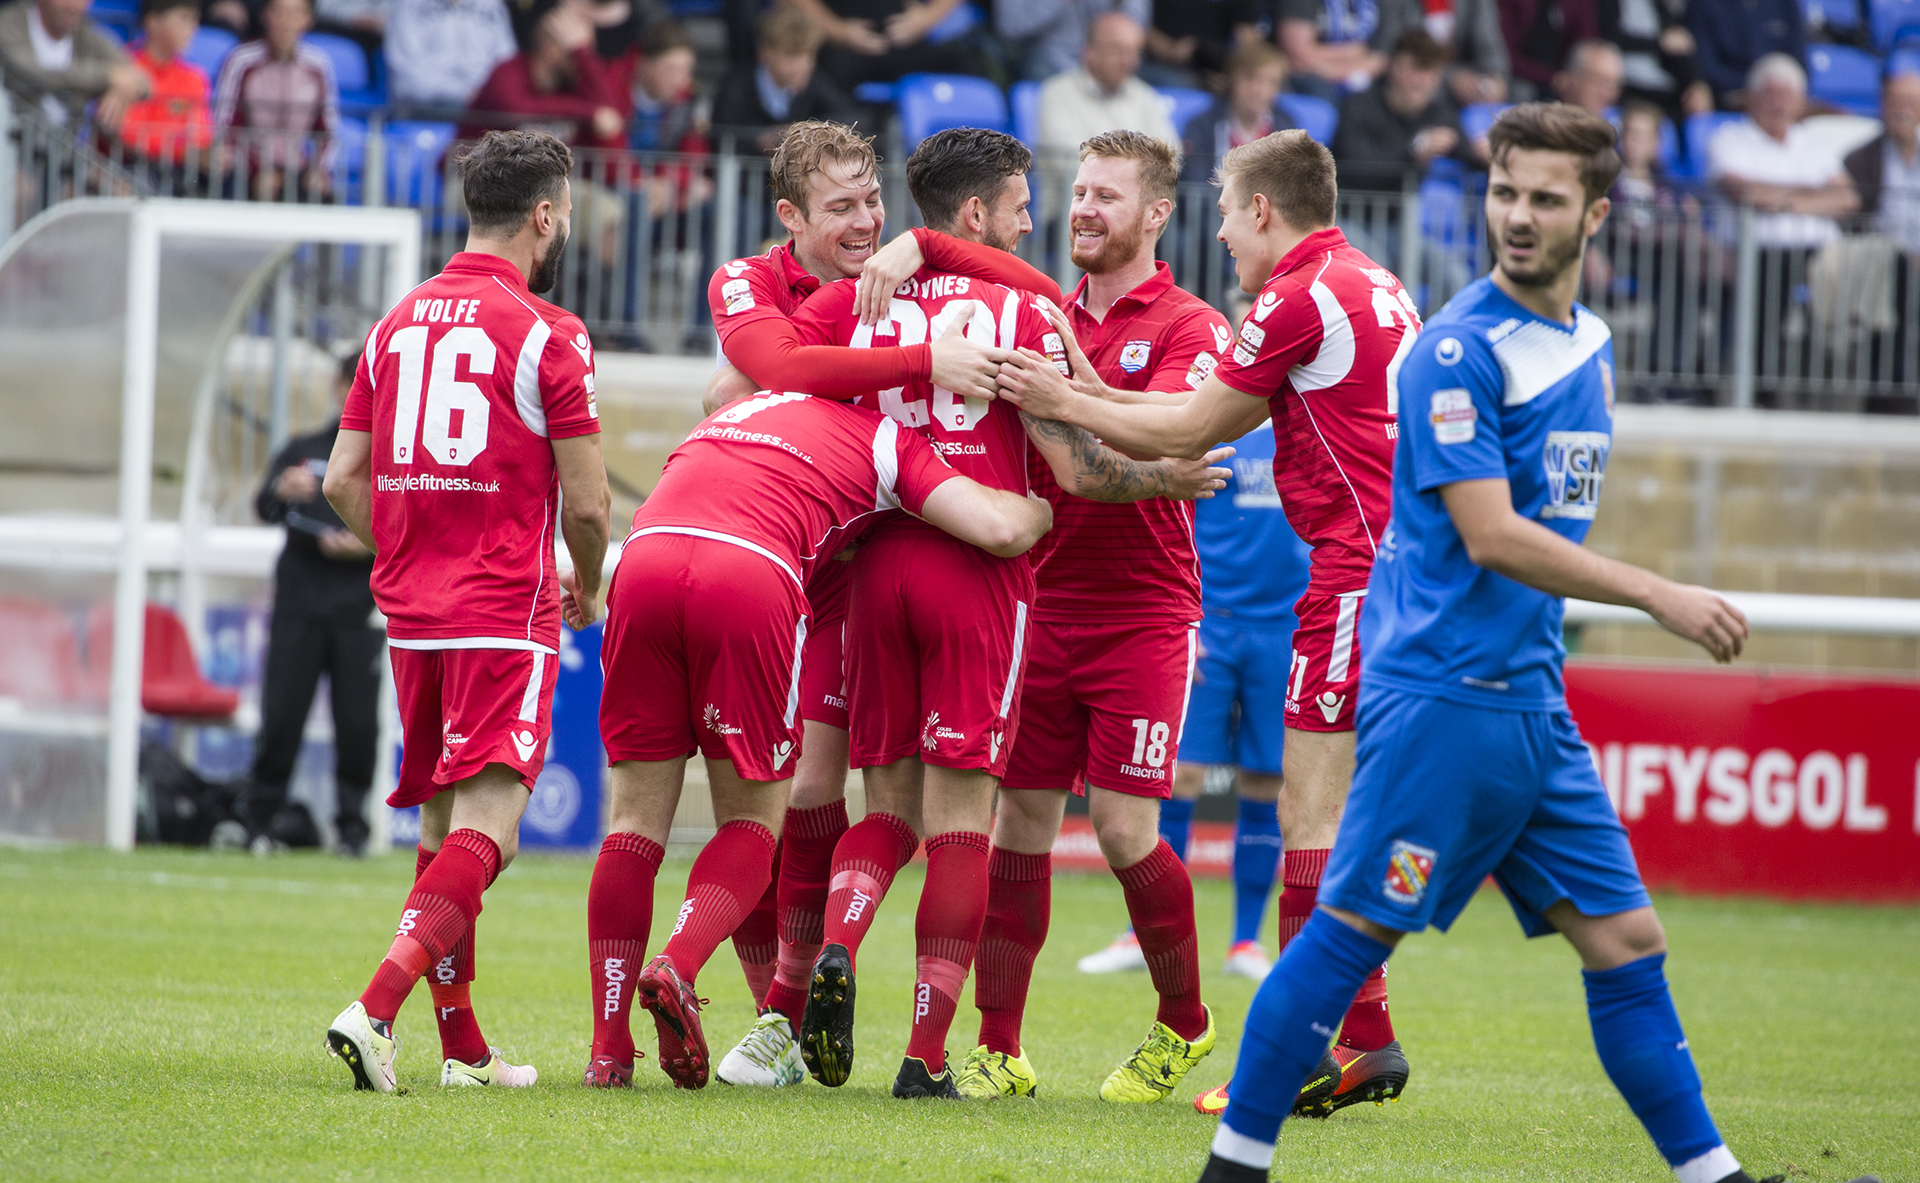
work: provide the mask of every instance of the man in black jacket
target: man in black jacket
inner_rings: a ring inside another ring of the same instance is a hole
[[[372,622],[374,603],[369,584],[373,556],[344,525],[320,490],[338,429],[338,418],[322,429],[289,440],[271,464],[255,501],[261,519],[286,526],[287,542],[278,562],[262,699],[262,719],[251,780],[241,802],[242,817],[255,844],[283,842],[294,836],[296,823],[285,811],[288,786],[301,746],[307,718],[321,673],[329,675],[335,740],[336,832],[341,853],[364,854],[368,831],[364,808],[374,772],[380,669],[385,639],[383,627]],[[357,353],[341,363],[335,395],[344,397],[360,361]]]
[[[831,79],[815,70],[823,35],[811,19],[794,6],[782,5],[767,12],[759,21],[756,65],[735,67],[722,84],[714,103],[712,118],[718,136],[734,130],[753,130],[755,147],[765,152],[776,147],[791,122],[823,119],[851,125],[858,117],[858,109]]]
[[[1449,52],[1421,28],[1404,31],[1395,42],[1387,70],[1369,89],[1349,95],[1341,104],[1339,124],[1332,147],[1343,191],[1398,192],[1409,169],[1423,171],[1436,157],[1464,155],[1470,149],[1463,143],[1458,112],[1440,85]]]

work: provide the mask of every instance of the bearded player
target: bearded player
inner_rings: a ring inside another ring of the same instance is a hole
[[[680,1088],[704,1088],[710,1067],[694,983],[703,965],[772,881],[774,847],[786,814],[794,759],[802,739],[798,708],[801,652],[811,623],[805,578],[894,506],[1004,558],[1023,554],[1051,523],[1047,506],[1014,493],[987,489],[956,474],[927,440],[871,409],[839,405],[803,394],[766,392],[731,404],[702,423],[670,457],[661,480],[637,513],[609,593],[601,729],[610,764],[609,840],[597,865],[589,904],[590,944],[606,953],[597,979],[595,1041],[585,1083],[604,1087],[630,1084],[634,1052],[624,996],[629,993],[656,1018],[661,1066]],[[670,937],[659,955],[632,975],[647,945],[653,906],[653,884],[680,796],[688,750],[705,755],[717,831],[696,860]]]
[[[895,873],[928,834],[928,875],[916,921],[918,968],[914,1029],[894,1087],[895,1097],[959,1096],[945,1058],[945,1038],[984,918],[992,795],[1015,738],[1032,590],[1030,565],[994,560],[902,521],[877,528],[854,562],[847,639],[853,764],[866,769],[869,815],[843,837],[836,848],[822,951],[815,963],[801,1034],[802,1054],[818,1080],[842,1084],[851,1068],[855,957]],[[1226,473],[1174,462],[1139,463],[1102,448],[1085,431],[1032,419],[1004,403],[965,399],[931,384],[879,391],[876,403],[904,424],[926,431],[951,462],[989,485],[1026,491],[1028,439],[1062,486],[1083,496],[1120,500],[1212,489]],[[999,348],[1060,346],[1031,297],[926,267],[895,289],[878,324],[860,324],[854,285],[832,285],[808,302],[798,319],[821,339],[855,344],[925,340],[956,324]],[[908,186],[932,227],[983,236],[1009,206],[1023,228],[1030,153],[1009,135],[957,128],[927,139],[908,163]]]
[[[1350,782],[1354,756],[1354,700],[1359,672],[1357,621],[1378,547],[1387,527],[1396,402],[1394,378],[1420,327],[1413,303],[1394,276],[1351,247],[1333,223],[1337,193],[1332,155],[1303,132],[1290,129],[1235,148],[1222,163],[1219,238],[1233,250],[1242,291],[1259,294],[1230,352],[1189,396],[1126,402],[1075,355],[1076,389],[1065,389],[1040,357],[1023,355],[1002,371],[1002,394],[1038,415],[1074,422],[1128,452],[1192,456],[1272,418],[1276,439],[1274,480],[1294,531],[1313,548],[1307,593],[1298,600],[1286,705],[1288,727],[1278,808],[1284,850],[1280,937],[1282,949],[1308,917]],[[1323,1115],[1348,1104],[1394,1098],[1406,1086],[1407,1066],[1388,1017],[1384,979],[1375,973],[1354,997],[1339,1038],[1299,1101],[1301,1110]]]
[[[328,1048],[349,1065],[357,1088],[388,1092],[396,1088],[394,1018],[418,979],[428,971],[442,1038],[442,1085],[532,1085],[536,1070],[509,1064],[483,1037],[470,1005],[473,931],[484,891],[515,855],[519,822],[547,751],[561,621],[577,630],[592,623],[608,534],[609,495],[600,450],[590,340],[578,319],[535,295],[552,288],[569,231],[571,152],[558,140],[540,132],[490,132],[463,160],[463,188],[472,227],[466,249],[383,318],[370,334],[328,467],[324,493],[350,529],[376,554],[372,590],[385,616],[405,742],[393,807],[420,806],[422,834],[415,881],[390,948],[366,990],[327,1029]],[[556,572],[554,533],[556,519],[574,564],[573,572]]]

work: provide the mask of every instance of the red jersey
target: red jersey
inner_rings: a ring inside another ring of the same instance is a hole
[[[1047,465],[1035,464],[1034,488],[1054,505],[1054,527],[1031,551],[1039,589],[1035,618],[1075,622],[1168,619],[1183,623],[1200,619],[1200,569],[1193,537],[1193,503],[1159,497],[1127,504],[1095,502],[1061,491]],[[1078,340],[1095,371],[1110,385],[1124,390],[1184,391],[1200,386],[1232,340],[1226,318],[1202,300],[1174,286],[1169,266],[1161,261],[1153,276],[1114,303],[1103,321],[1094,319],[1083,306],[1086,280],[1075,291],[1066,308]]]
[[[655,533],[681,533],[728,542],[764,555],[805,586],[816,565],[828,564],[876,514],[898,507],[917,514],[934,488],[958,475],[923,437],[870,408],[831,403],[802,393],[764,393],[729,404],[701,423],[669,457],[659,483],[633,518],[633,537]]]
[[[371,331],[341,419],[341,428],[372,433],[372,527],[377,549],[371,585],[395,648],[472,648],[557,649],[560,616],[554,545],[560,481],[550,441],[599,432],[590,341],[579,319],[530,293],[518,268],[493,256],[462,251],[440,273],[408,294]]]
[[[874,325],[861,325],[853,309],[855,286],[850,280],[828,285],[806,302],[794,319],[798,330],[812,343],[868,348],[893,344],[918,345],[939,337],[964,315],[966,338],[985,347],[1042,349],[1064,366],[1063,346],[1032,299],[995,284],[923,268],[894,293],[887,316]],[[925,434],[953,467],[983,484],[1024,494],[1029,491],[1025,429],[1018,408],[1006,401],[958,397],[925,379],[877,391],[875,406],[901,424]]]
[[[1268,400],[1275,434],[1274,480],[1294,532],[1313,547],[1309,590],[1326,596],[1364,590],[1389,515],[1392,455],[1397,434],[1397,373],[1421,326],[1415,306],[1395,276],[1349,245],[1341,231],[1330,227],[1308,236],[1279,262],[1243,323],[1232,351],[1214,371],[1229,388]]]

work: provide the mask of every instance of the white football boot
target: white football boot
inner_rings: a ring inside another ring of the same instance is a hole
[[[1230,976],[1240,976],[1256,982],[1263,981],[1272,968],[1272,963],[1258,941],[1241,941],[1231,947],[1224,963],[1223,972]]]
[[[498,1048],[490,1047],[488,1060],[478,1067],[455,1059],[448,1059],[443,1062],[441,1086],[463,1086],[528,1087],[536,1083],[538,1076],[537,1070],[533,1065],[518,1066],[507,1063]]]
[[[1080,972],[1092,974],[1109,974],[1147,969],[1147,963],[1133,930],[1128,930],[1107,947],[1097,952],[1084,956],[1078,960],[1077,967]]]
[[[759,1017],[747,1035],[723,1058],[715,1073],[722,1083],[738,1086],[783,1087],[799,1084],[808,1076],[800,1054],[800,1048],[788,1018],[776,1012],[767,1012]]]
[[[362,1003],[355,999],[330,1025],[326,1034],[326,1042],[331,1054],[344,1060],[353,1073],[356,1089],[386,1093],[394,1091],[396,1084],[393,1066],[399,1043],[386,1024],[376,1024],[368,1015]]]

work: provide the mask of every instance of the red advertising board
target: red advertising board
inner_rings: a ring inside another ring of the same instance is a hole
[[[1570,661],[1565,669],[1569,704],[1617,810],[1626,824],[1647,885],[1699,892],[1833,900],[1920,901],[1920,681],[1862,676],[1829,676],[1736,666],[1728,669]]]

